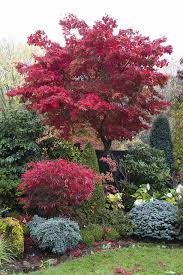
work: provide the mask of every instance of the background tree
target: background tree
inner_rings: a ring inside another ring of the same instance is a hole
[[[7,107],[4,105],[8,105],[11,103],[12,99],[9,98],[9,100],[4,96],[5,92],[6,92],[11,89],[23,84],[24,81],[24,77],[17,71],[16,66],[17,62],[24,62],[28,64],[32,64],[34,62],[33,55],[33,54],[37,53],[41,54],[41,50],[36,47],[32,46],[25,45],[20,43],[19,44],[15,44],[12,42],[4,40],[1,40],[0,43],[0,107],[1,109]],[[14,99],[13,101],[15,101],[15,97]]]
[[[174,96],[172,101],[173,103],[171,107],[171,114],[173,129],[173,151],[174,157],[175,167],[178,172],[182,172],[183,170],[183,147],[182,143],[183,137],[183,72],[182,67],[183,61],[181,58],[180,62],[180,66],[181,66],[177,72],[176,78],[178,85],[178,91]]]
[[[65,46],[62,46],[57,43],[51,42],[43,31],[38,31],[29,37],[28,44],[41,47],[45,53],[43,56],[35,56],[35,62],[33,65],[25,64],[20,64],[16,67],[20,73],[24,75],[25,83],[24,85],[10,92],[9,95],[20,95],[23,102],[25,102],[29,107],[43,115],[45,122],[60,129],[60,135],[65,138],[69,138],[77,129],[84,128],[87,123],[96,131],[104,146],[105,150],[109,150],[113,140],[126,139],[130,139],[137,133],[142,130],[147,128],[152,116],[167,108],[167,103],[163,101],[162,96],[156,91],[155,86],[163,86],[167,81],[168,77],[158,70],[168,64],[167,60],[162,58],[165,53],[170,54],[173,47],[165,45],[166,39],[162,38],[151,41],[149,37],[145,37],[131,29],[124,30],[120,29],[116,32],[117,25],[116,21],[108,16],[103,17],[101,21],[96,21],[92,28],[83,21],[72,15],[70,15],[59,22],[63,30],[65,41]]]
[[[172,143],[170,126],[169,121],[166,115],[165,114],[161,114],[155,119],[151,130],[150,133],[150,139],[149,137],[150,142],[150,146],[160,150],[162,150],[164,151],[168,166],[171,170],[173,167],[173,148]]]
[[[173,135],[173,151],[175,163],[175,167],[177,171],[182,172],[183,170],[183,147],[182,143],[183,137],[183,102],[175,102],[172,108],[171,115],[173,119],[173,129],[174,127]]]

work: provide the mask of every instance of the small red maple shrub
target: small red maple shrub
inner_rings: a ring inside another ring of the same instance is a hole
[[[117,21],[107,16],[103,17],[101,21],[96,21],[92,27],[88,26],[87,23],[72,14],[60,21],[66,44],[62,46],[49,40],[44,31],[38,31],[28,38],[28,44],[38,46],[44,49],[44,56],[34,56],[36,62],[30,65],[24,64],[18,64],[17,69],[25,78],[25,84],[8,93],[12,96],[20,95],[22,100],[32,109],[42,114],[46,123],[59,129],[62,137],[67,138],[73,135],[76,130],[87,127],[93,128],[103,143],[105,150],[109,150],[113,140],[126,139],[131,138],[140,131],[147,128],[151,120],[152,116],[166,109],[168,104],[163,99],[155,87],[162,86],[167,83],[168,77],[159,69],[169,64],[163,56],[172,52],[172,47],[168,45],[164,45],[166,38],[152,40],[131,29],[117,29]]]
[[[90,169],[80,165],[61,159],[54,161],[49,161],[45,160],[29,164],[28,168],[25,172],[22,177],[22,183],[19,185],[17,190],[22,192],[24,196],[20,198],[20,201],[24,203],[24,208],[35,209],[42,214],[49,215],[55,214],[56,212],[63,211],[67,211],[73,207],[79,205],[83,202],[88,200],[91,196],[96,184],[98,177],[94,171]]]

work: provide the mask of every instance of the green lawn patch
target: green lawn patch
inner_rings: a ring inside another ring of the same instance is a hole
[[[67,261],[60,265],[56,267],[47,269],[47,270],[35,272],[30,274],[37,275],[70,275],[68,274],[77,275],[85,275],[94,274],[107,275],[114,274],[115,269],[120,268],[124,268],[125,270],[132,271],[132,274],[139,275],[148,275],[152,274],[157,275],[170,274],[183,275],[183,248],[170,248],[162,246],[154,245],[137,245],[130,247],[96,253],[90,256],[85,256],[69,261]]]

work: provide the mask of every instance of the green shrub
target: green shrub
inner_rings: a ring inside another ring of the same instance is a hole
[[[98,173],[99,173],[99,167],[97,158],[96,153],[93,147],[89,142],[85,147],[82,153],[82,162],[85,166],[86,165],[94,170]]]
[[[99,242],[103,240],[118,240],[120,236],[117,230],[114,228],[110,226],[104,226],[96,224],[89,224],[86,228],[82,229],[81,232],[82,241],[89,246],[92,246],[96,243],[94,242]]]
[[[104,226],[108,226],[113,228],[117,230],[121,237],[127,237],[133,234],[133,230],[132,224],[128,217],[128,216],[127,214],[126,216],[122,210],[113,210],[113,211],[105,209],[105,210],[102,211],[99,219],[101,225],[102,224]]]
[[[81,236],[83,243],[84,243],[89,246],[93,246],[95,243],[95,239],[92,233],[93,232],[91,232],[87,230],[82,230],[81,232]]]
[[[71,249],[75,247],[79,242],[81,239],[80,232],[78,224],[74,222],[69,219],[61,218],[55,218],[47,219],[39,217],[36,215],[30,223],[29,221],[30,234],[31,238],[38,244],[39,248],[44,250],[47,249],[51,250],[54,253],[64,253],[67,249]]]
[[[40,142],[40,145],[44,153],[45,157],[51,160],[62,158],[67,160],[80,163],[82,160],[82,158],[80,150],[78,148],[68,141],[62,140],[58,138],[54,137],[50,137]]]
[[[0,203],[1,207],[5,208],[14,209],[18,207],[18,204],[16,194],[16,190],[19,184],[20,184],[20,180],[16,178],[12,179],[0,174]]]
[[[102,183],[98,183],[96,186],[95,191],[94,191],[91,199],[83,204],[80,208],[76,211],[80,221],[80,224],[84,225],[85,224],[93,223],[97,223],[97,218],[99,214],[105,207],[105,203],[104,192]],[[82,155],[82,164],[83,164],[93,169],[97,172],[99,172],[99,168],[96,153],[94,149],[91,144],[87,144],[84,149]]]
[[[164,151],[168,166],[171,170],[173,167],[173,148],[172,144],[170,127],[168,118],[167,117],[165,114],[160,114],[155,120],[153,124],[153,126],[150,133],[150,146],[157,149],[162,150]]]
[[[181,231],[183,232],[183,198],[182,198],[178,200],[178,206],[177,219],[178,225]]]
[[[5,240],[2,238],[0,238],[0,268],[3,264],[10,263],[12,260],[13,262],[13,256],[11,251]]]
[[[138,204],[151,201],[156,199],[159,200],[163,200],[167,202],[171,203],[175,205],[177,204],[177,200],[179,195],[176,190],[176,188],[172,189],[165,189],[161,191],[163,192],[151,192],[151,188],[149,184],[145,185],[140,185],[140,186],[132,196],[135,199],[134,204],[134,205],[138,205]]]
[[[0,112],[0,173],[5,174],[8,178],[10,174],[11,175],[20,176],[24,170],[24,166],[30,161],[40,159],[41,155],[40,147],[37,140],[43,132],[43,128],[41,125],[39,117],[35,114],[27,110],[21,105],[17,104],[16,106],[7,107],[4,111]]]
[[[109,194],[105,196],[105,207],[108,209],[115,210],[122,209],[124,208],[122,198],[122,193],[118,193],[120,192],[114,194],[110,193]]]
[[[23,229],[21,225],[18,220],[17,220],[13,218],[9,217],[0,220],[0,235],[6,242],[12,252],[14,256],[19,256],[23,253],[24,249],[24,242]]]
[[[97,224],[89,224],[86,228],[81,231],[81,234],[83,242],[90,246],[94,244],[96,240],[97,242],[102,240],[103,238],[103,232],[104,234],[103,230],[102,226],[101,226]]]
[[[170,177],[170,170],[166,162],[163,152],[157,149],[149,147],[148,145],[143,144],[139,144],[134,146],[129,147],[128,154],[121,160],[119,165],[119,169],[121,173],[127,175],[128,180],[133,187],[133,194],[139,186],[143,184],[150,184],[152,191],[159,191],[165,188],[169,185]],[[123,185],[120,186],[123,188]]]
[[[101,241],[103,237],[103,230],[102,226],[101,226],[97,224],[90,224],[88,225],[86,230],[92,232],[92,233],[94,237],[95,241]]]
[[[104,233],[103,237],[105,240],[116,241],[120,238],[120,234],[119,233],[115,228],[109,227],[104,227]]]

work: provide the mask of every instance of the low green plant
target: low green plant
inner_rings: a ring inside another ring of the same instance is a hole
[[[104,238],[105,240],[116,241],[120,238],[120,234],[119,233],[115,228],[109,227],[104,227]]]
[[[111,227],[117,230],[121,237],[127,237],[131,235],[132,235],[133,231],[132,223],[131,222],[126,214],[121,210],[115,210],[111,211],[111,210],[106,209],[101,213],[99,221],[104,227]]]
[[[119,209],[123,209],[124,207],[122,201],[122,193],[116,193],[114,194],[108,194],[105,198],[105,207],[108,209],[115,210]]]
[[[101,226],[97,224],[89,224],[88,226],[81,231],[81,234],[83,242],[87,244],[88,245],[94,245],[94,242],[97,241],[101,241],[103,238],[103,230],[102,226]]]
[[[118,240],[120,236],[120,235],[116,229],[111,226],[104,226],[96,224],[89,224],[86,228],[82,229],[81,233],[82,241],[89,246],[92,246],[96,243],[94,242],[99,242],[103,240]]]
[[[165,201],[175,205],[177,204],[178,194],[176,188],[172,189],[169,188],[169,189],[162,190],[161,192],[154,192],[151,190],[151,186],[148,184],[146,185],[140,185],[140,186],[132,196],[135,199],[134,204],[135,205],[139,205],[139,204],[155,200],[156,199]]]
[[[87,230],[82,230],[81,232],[81,236],[82,240],[85,244],[89,246],[93,246],[95,242],[95,239],[92,233],[93,232],[91,232]]]
[[[6,241],[2,238],[0,238],[0,267],[4,264],[12,262],[14,258],[13,257],[12,253]]]
[[[6,242],[12,252],[14,256],[18,257],[21,256],[24,251],[24,240],[23,229],[19,221],[16,219],[9,217],[8,217],[0,220],[0,235]]]

